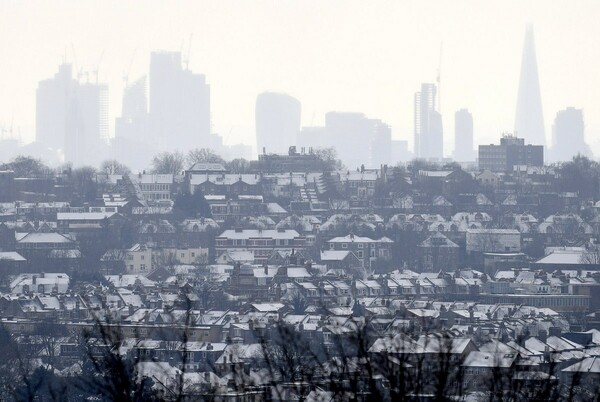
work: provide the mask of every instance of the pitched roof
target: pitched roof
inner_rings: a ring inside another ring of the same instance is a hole
[[[323,250],[320,254],[321,261],[342,261],[346,259],[351,253],[350,251],[344,250]]]
[[[34,232],[30,233],[15,233],[17,243],[73,243],[73,240],[61,234],[57,233],[45,233]]]
[[[238,239],[261,238],[284,239],[288,239],[290,240],[300,236],[296,230],[290,229],[281,230],[267,229],[263,230],[253,229],[245,229],[240,231],[232,230],[225,230],[218,238]]]

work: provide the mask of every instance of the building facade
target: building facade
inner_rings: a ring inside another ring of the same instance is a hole
[[[479,169],[483,170],[487,169],[493,172],[512,172],[515,166],[543,166],[544,162],[544,147],[541,145],[533,145],[529,144],[525,145],[524,139],[508,135],[501,137],[500,145],[479,145]]]
[[[300,251],[307,247],[307,242],[306,237],[300,235],[297,231],[289,229],[264,230],[256,229],[235,229],[225,231],[215,239],[215,246],[216,254],[219,255],[225,252],[247,250],[253,253],[255,263],[266,263],[273,254],[278,251],[283,252],[294,250]]]

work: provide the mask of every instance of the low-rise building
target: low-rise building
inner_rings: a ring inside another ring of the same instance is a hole
[[[225,231],[215,239],[215,246],[216,254],[219,255],[226,251],[246,250],[253,253],[255,263],[266,263],[275,251],[296,250],[303,250],[307,247],[306,237],[300,235],[296,230],[288,229],[269,229],[265,230],[257,229],[235,229]]]
[[[352,251],[356,256],[360,262],[362,267],[366,268],[370,268],[374,267],[378,259],[387,260],[391,259],[391,249],[394,242],[385,236],[379,239],[372,239],[368,237],[358,236],[351,234],[343,237],[336,237],[331,239],[326,242],[325,249],[329,250],[348,251]]]

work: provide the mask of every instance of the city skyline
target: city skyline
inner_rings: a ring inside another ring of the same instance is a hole
[[[109,85],[111,137],[115,118],[119,115],[125,71],[131,81],[146,74],[150,52],[156,49],[182,50],[191,70],[204,74],[211,86],[213,131],[222,135],[227,144],[239,142],[254,144],[254,101],[258,93],[269,91],[288,93],[301,101],[303,106],[302,126],[320,126],[327,111],[358,112],[387,122],[392,128],[393,139],[408,140],[412,149],[412,96],[421,83],[435,81],[440,60],[439,47],[443,41],[441,75],[441,111],[446,132],[444,148],[449,156],[453,150],[453,112],[466,107],[474,114],[475,143],[489,143],[500,133],[513,129],[522,41],[525,26],[529,21],[535,26],[538,64],[546,128],[550,127],[555,113],[569,106],[583,109],[586,119],[586,139],[594,149],[600,126],[600,106],[593,96],[600,84],[593,74],[600,63],[599,57],[583,50],[594,48],[598,37],[592,16],[598,6],[590,1],[567,7],[561,2],[543,3],[492,3],[485,6],[472,2],[461,2],[459,7],[435,2],[411,7],[385,2],[363,8],[354,2],[300,5],[296,3],[274,4],[263,2],[241,5],[225,2],[217,6],[204,3],[189,6],[189,12],[157,2],[155,9],[137,13],[129,3],[87,4],[89,11],[82,14],[77,5],[66,10],[33,1],[9,7],[0,17],[3,41],[4,64],[0,71],[0,82],[5,90],[0,97],[0,123],[20,127],[26,140],[32,140],[36,83],[53,73],[65,53],[79,71],[82,67]],[[42,50],[29,32],[19,35],[17,22],[26,15],[48,37]],[[173,17],[182,20],[168,35],[148,34],[149,27],[158,28]],[[125,41],[116,41],[116,33],[130,32],[141,25],[140,34],[130,34]],[[421,26],[409,20],[422,20],[428,15],[431,19]],[[304,24],[286,24],[292,18],[299,18]],[[234,33],[222,35],[231,25],[237,27]],[[106,24],[108,19],[116,28],[113,34]],[[331,18],[331,30],[325,31],[327,18]],[[461,23],[465,11],[473,17]],[[568,28],[555,33],[557,24]],[[361,14],[369,15],[369,21],[361,21]],[[57,24],[62,27],[57,32],[49,33]],[[546,143],[550,143],[549,133],[546,129]],[[80,17],[76,20],[69,18],[75,13]],[[414,38],[420,34],[419,47]],[[299,27],[310,26],[309,32]],[[488,26],[493,19],[497,26]]]

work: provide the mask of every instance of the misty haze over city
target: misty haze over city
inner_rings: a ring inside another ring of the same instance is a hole
[[[0,401],[28,401],[435,402],[580,402],[600,399],[600,96],[600,4],[596,1],[380,1],[330,0],[112,1],[0,1]]]
[[[151,53],[159,50],[181,53],[181,67],[203,75],[210,88],[210,131],[221,136],[225,145],[245,144],[254,147],[251,154],[240,148],[231,156],[250,156],[263,150],[256,147],[255,99],[262,92],[279,92],[291,95],[301,103],[300,127],[324,126],[327,112],[357,112],[390,125],[392,140],[408,141],[408,150],[414,150],[414,94],[421,89],[421,83],[435,83],[439,87],[437,107],[441,113],[444,137],[444,157],[454,156],[454,113],[464,107],[472,113],[475,144],[492,144],[503,132],[514,132],[521,59],[526,24],[533,24],[546,144],[552,147],[552,129],[557,113],[569,107],[583,110],[586,141],[594,150],[598,145],[595,138],[600,131],[600,104],[594,95],[600,86],[596,73],[600,58],[594,51],[600,34],[594,19],[598,6],[595,2],[541,4],[534,2],[460,2],[456,3],[430,2],[408,5],[397,2],[376,2],[367,6],[359,2],[222,2],[218,4],[153,2],[142,8],[128,2],[88,2],[84,4],[36,2],[26,2],[4,6],[0,18],[3,61],[0,71],[0,122],[4,129],[3,138],[17,138],[23,145],[36,140],[36,92],[39,82],[54,77],[61,62],[71,63],[73,80],[105,84],[105,112],[101,136],[104,142],[119,136],[116,120],[121,114],[125,87],[146,76],[147,102],[152,114]],[[25,21],[36,29],[23,29]],[[183,148],[173,142],[171,148]]]

